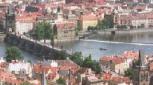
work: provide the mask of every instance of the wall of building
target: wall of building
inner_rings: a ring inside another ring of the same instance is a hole
[[[97,25],[98,21],[96,20],[86,20],[82,21],[82,29],[83,31],[87,31],[87,29],[90,25],[91,26],[95,27]]]
[[[122,62],[124,63],[116,64],[115,67],[115,72],[120,74],[124,74],[124,73],[129,67],[128,63]]]
[[[58,29],[57,39],[60,40],[71,40],[75,39],[75,28],[66,29],[62,28],[64,29]]]
[[[33,29],[34,25],[33,23],[29,22],[25,23],[27,22],[16,22],[16,28],[15,32],[21,34],[27,33],[28,32]]]

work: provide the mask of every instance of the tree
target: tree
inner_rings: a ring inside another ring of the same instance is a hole
[[[130,78],[131,79],[133,79],[134,75],[135,77],[134,69],[130,68],[128,69],[124,72],[124,75]]]
[[[84,58],[85,57],[83,57],[81,52],[77,52],[72,55],[70,57],[71,60],[82,67],[90,68],[97,73],[100,73],[101,72],[101,68],[98,62],[94,60],[93,61],[90,54],[89,56]]]
[[[75,29],[75,34],[78,35],[78,32],[81,31],[81,23],[78,19],[77,23],[77,27]]]
[[[13,60],[17,60],[22,59],[21,52],[17,47],[9,47],[8,49],[7,47],[6,53],[6,57],[5,57],[7,62],[11,62]]]
[[[97,73],[100,73],[101,72],[101,68],[99,63],[95,61],[93,61],[92,68],[91,66],[92,70],[93,70]]]
[[[103,20],[102,21],[98,21],[97,28],[102,29],[113,28],[114,24],[114,15],[112,14],[110,15],[105,15]]]
[[[44,42],[46,42],[46,39],[50,39],[54,36],[53,31],[54,30],[50,27],[52,27],[49,23],[45,22],[39,22],[36,26],[35,35],[36,33],[36,38],[39,40],[44,39]]]
[[[36,37],[39,41],[40,40],[44,38],[44,28],[43,23],[37,23],[36,26],[35,35],[36,33]]]
[[[85,58],[83,63],[83,67],[87,67],[90,68],[92,66],[93,62],[90,54],[89,56]]]
[[[51,38],[54,37],[53,30],[50,25],[49,23],[44,23],[44,38],[44,42],[47,42],[45,40],[48,39],[50,39],[52,42]]]
[[[90,54],[89,56],[84,59],[83,64],[82,66],[85,67],[90,68],[97,73],[100,73],[101,72],[101,68],[99,64],[99,63],[94,60],[93,61]]]
[[[60,85],[66,85],[66,81],[62,78],[60,77],[57,81],[56,79],[56,83]]]
[[[73,55],[69,58],[77,64],[81,66],[82,66],[83,62],[83,57],[81,52],[77,52],[73,54]]]

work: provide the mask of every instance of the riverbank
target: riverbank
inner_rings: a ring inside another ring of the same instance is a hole
[[[115,34],[128,34],[141,33],[149,32],[153,32],[153,28],[143,28],[145,29],[140,29],[126,30],[115,30]],[[97,34],[111,34],[112,31],[97,31]]]

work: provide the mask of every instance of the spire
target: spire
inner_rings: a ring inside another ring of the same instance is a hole
[[[143,65],[142,64],[141,59],[141,51],[139,49],[139,60],[138,58],[139,66]]]
[[[139,66],[144,66],[145,64],[145,58],[143,53],[140,49],[139,52]]]

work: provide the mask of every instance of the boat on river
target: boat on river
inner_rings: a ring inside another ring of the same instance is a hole
[[[104,51],[108,49],[104,48],[99,48],[99,50],[103,50]]]

